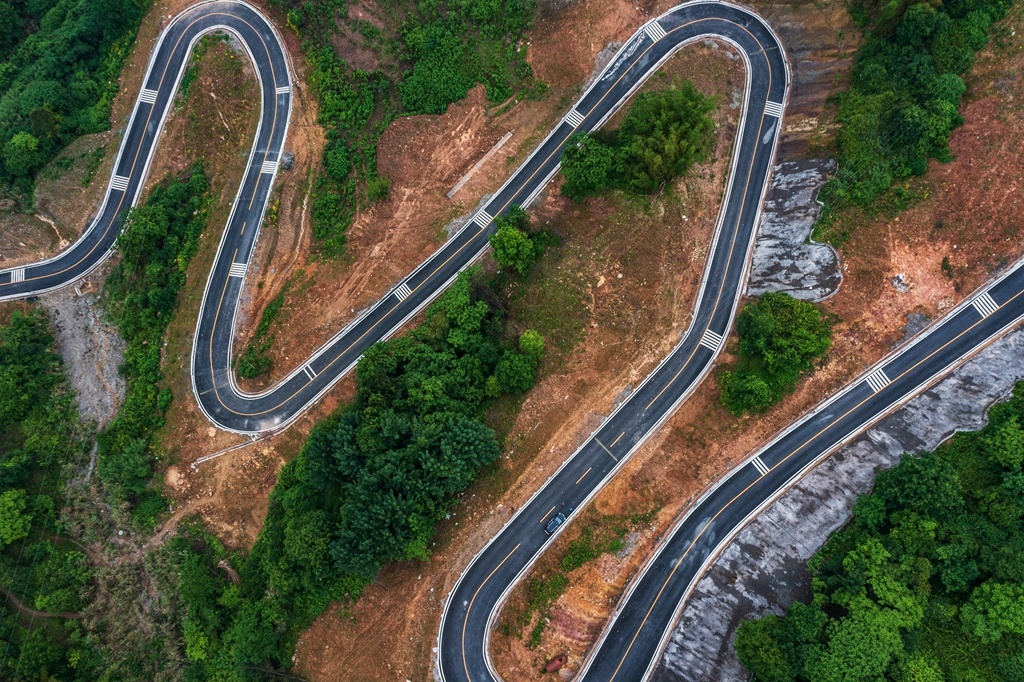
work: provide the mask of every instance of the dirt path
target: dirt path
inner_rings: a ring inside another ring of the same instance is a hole
[[[78,612],[64,612],[56,613],[37,611],[26,606],[12,593],[6,589],[0,586],[0,594],[4,595],[8,603],[12,605],[22,615],[33,619],[38,618],[51,618],[80,619],[83,615]]]

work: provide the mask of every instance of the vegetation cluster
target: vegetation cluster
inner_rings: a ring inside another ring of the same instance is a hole
[[[710,115],[716,105],[714,98],[704,96],[688,80],[681,85],[638,95],[617,130],[578,134],[567,142],[562,162],[562,172],[565,179],[561,192],[574,201],[599,194],[610,188],[617,188],[636,194],[650,194],[661,191],[666,184],[684,175],[693,164],[707,161],[713,148],[715,125]]]
[[[198,245],[199,236],[207,221],[209,186],[201,164],[196,164],[185,178],[166,180],[155,187],[145,204],[132,210],[126,218],[126,228],[118,238],[116,248],[122,258],[105,284],[105,305],[127,344],[122,372],[127,381],[127,394],[117,416],[98,437],[98,473],[111,502],[130,510],[136,522],[150,528],[167,506],[162,495],[150,485],[153,465],[157,456],[153,434],[164,424],[164,416],[172,401],[171,389],[159,387],[162,377],[160,363],[164,337],[176,307],[179,292],[185,281],[185,271]]]
[[[514,205],[507,214],[495,219],[496,231],[488,240],[494,251],[494,257],[500,266],[514,271],[521,277],[526,277],[548,246],[558,243],[556,238],[545,230],[530,230],[531,220],[527,213],[520,206]]]
[[[795,299],[784,293],[769,292],[742,309],[737,320],[737,333],[739,337],[739,361],[734,369],[722,372],[719,378],[722,403],[737,416],[748,411],[763,411],[793,390],[800,375],[810,371],[816,360],[826,354],[831,345],[831,326],[829,321],[815,305]]]
[[[963,121],[957,111],[966,88],[961,76],[973,66],[974,54],[985,46],[991,25],[1005,15],[1013,0],[960,0],[948,3],[864,0],[851,6],[851,13],[866,37],[858,52],[849,89],[838,96],[837,120],[841,123],[837,139],[838,173],[822,190],[820,197],[826,206],[819,229],[832,239],[841,239],[843,235],[833,235],[827,230],[835,213],[848,205],[869,207],[898,180],[925,173],[929,159],[949,160],[948,135]]]
[[[53,339],[47,319],[36,310],[26,314],[15,310],[8,324],[0,326],[0,447],[0,585],[6,593],[0,593],[0,641],[6,642],[0,654],[0,678],[7,680],[54,680],[85,681],[99,679],[104,664],[94,636],[76,619],[38,619],[30,624],[13,606],[12,596],[27,608],[47,612],[78,612],[87,604],[93,573],[86,556],[64,535],[60,509],[66,467],[87,458],[88,430],[79,421],[72,391],[65,376],[60,356],[53,351]]]
[[[467,271],[427,310],[423,323],[406,335],[370,347],[357,366],[357,394],[354,402],[314,428],[299,455],[282,468],[261,535],[249,556],[235,559],[241,579],[236,585],[216,566],[228,558],[197,528],[191,531],[197,540],[180,542],[170,552],[181,573],[180,608],[184,616],[185,652],[192,666],[189,679],[258,679],[288,669],[298,634],[334,600],[355,600],[386,560],[428,559],[435,524],[458,506],[458,496],[483,468],[497,460],[501,451],[496,435],[481,419],[491,398],[529,390],[545,346],[539,335],[529,330],[521,334],[515,347],[505,340],[501,311],[487,303],[496,298],[476,270]]]
[[[857,500],[849,525],[834,534],[810,562],[813,595],[809,604],[794,603],[782,617],[772,615],[741,625],[736,644],[741,661],[760,681],[771,682],[893,681],[1024,680],[1024,429],[1024,384],[1018,384],[1010,401],[990,409],[988,426],[977,432],[959,433],[936,451],[904,456],[897,467],[878,475],[873,491]]]
[[[372,23],[348,18],[348,0],[274,0],[273,4],[287,11],[288,23],[302,39],[308,65],[310,85],[319,102],[319,121],[328,132],[321,176],[317,177],[312,210],[312,226],[322,255],[332,258],[343,253],[346,231],[359,207],[387,197],[391,182],[377,173],[376,146],[386,127],[399,115],[444,113],[448,105],[465,97],[471,87],[482,82],[492,103],[502,102],[524,88],[536,89],[522,39],[534,16],[533,0],[487,0],[473,3],[459,0],[431,0],[419,3],[401,2],[388,5],[389,18],[398,28],[392,37]],[[371,71],[352,68],[339,53],[332,42],[341,21],[387,64]]]
[[[72,140],[83,134],[109,129],[111,104],[117,89],[120,70],[133,42],[148,0],[25,0],[0,3],[0,150],[3,160],[0,170],[0,179],[14,199],[28,206],[35,174]]]

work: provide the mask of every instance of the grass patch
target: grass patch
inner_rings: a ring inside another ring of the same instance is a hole
[[[572,540],[558,562],[557,567],[539,576],[529,578],[526,584],[524,602],[520,605],[512,604],[507,607],[499,631],[505,636],[522,638],[529,627],[526,644],[530,649],[540,646],[543,633],[550,620],[552,606],[570,586],[570,574],[605,554],[612,554],[622,551],[626,546],[627,536],[650,522],[661,507],[656,507],[646,512],[623,515],[603,515],[591,510],[580,521],[583,525],[579,536]]]
[[[505,287],[510,317],[526,327],[536,329],[543,337],[552,354],[547,361],[556,362],[563,361],[585,338],[587,324],[590,318],[590,308],[587,302],[586,290],[587,284],[583,274],[560,267],[566,254],[565,247],[557,245],[550,247],[551,257],[540,260],[528,280],[518,283],[514,283]]]
[[[236,362],[236,370],[239,376],[246,379],[252,379],[267,374],[273,367],[273,359],[268,355],[275,337],[270,331],[273,324],[281,312],[293,281],[289,279],[277,296],[273,298],[263,311],[260,321],[252,338]]]

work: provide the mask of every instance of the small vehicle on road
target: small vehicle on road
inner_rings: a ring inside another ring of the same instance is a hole
[[[549,521],[545,527],[545,533],[550,536],[565,522],[566,518],[563,513],[558,513]]]

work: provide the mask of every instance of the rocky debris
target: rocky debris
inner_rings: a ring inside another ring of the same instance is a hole
[[[810,241],[811,229],[820,212],[821,205],[816,201],[817,193],[823,183],[835,173],[837,163],[830,159],[811,159],[785,162],[775,166],[765,201],[753,255],[747,289],[748,295],[755,296],[771,291],[784,292],[803,300],[819,301],[829,297],[837,291],[842,279],[838,254],[830,245]]]
[[[294,167],[295,156],[293,152],[288,152],[286,151],[281,154],[280,162],[279,166],[281,170],[290,170]]]
[[[845,523],[858,496],[870,489],[876,470],[892,467],[903,453],[931,450],[959,430],[976,430],[985,424],[987,407],[1010,393],[1015,382],[1024,376],[1024,330],[1017,329],[990,346],[958,370],[874,427],[816,468],[751,523],[730,543],[700,582],[686,606],[653,678],[656,682],[741,680],[750,677],[738,661],[732,645],[739,622],[770,613],[781,614],[787,605],[810,596],[810,578],[805,562],[822,546],[829,534]]]
[[[583,89],[584,91],[595,81],[602,71],[612,60],[624,43],[617,41],[612,41],[605,46],[595,57],[594,69],[588,77]]]
[[[931,322],[931,317],[926,313],[917,311],[913,311],[907,314],[907,323],[904,329],[904,341],[908,339],[924,329]]]
[[[466,225],[471,221],[473,217],[489,203],[494,194],[485,194],[479,201],[473,210],[456,218],[447,224],[444,229],[449,238],[456,234]]]
[[[901,293],[907,293],[910,288],[906,273],[898,273],[890,279],[891,286]]]
[[[117,330],[105,320],[96,293],[97,287],[90,278],[74,286],[65,287],[40,297],[40,304],[46,311],[54,328],[56,350],[63,356],[69,379],[76,393],[79,412],[84,420],[94,422],[100,427],[106,425],[115,415],[125,395],[125,382],[118,369],[123,364],[125,345]],[[91,275],[101,281],[105,274]],[[105,273],[105,267],[98,272]]]

